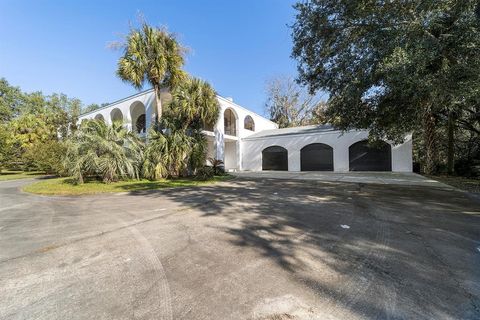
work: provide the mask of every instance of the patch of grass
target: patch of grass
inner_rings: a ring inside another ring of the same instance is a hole
[[[480,193],[480,179],[476,179],[457,176],[440,175],[437,175],[433,176],[428,176],[428,177],[457,188],[463,190],[470,192],[476,193]]]
[[[49,179],[31,184],[24,187],[23,191],[37,194],[48,195],[83,195],[103,193],[108,193],[153,190],[168,188],[200,186],[214,183],[220,181],[225,181],[234,177],[227,175],[225,176],[218,176],[206,181],[201,181],[189,178],[167,179],[157,181],[141,180],[135,180],[121,181],[108,184],[98,181],[89,181],[79,185],[74,184],[73,178],[59,178]]]
[[[21,171],[7,170],[3,170],[0,174],[0,181],[14,180],[19,179],[32,178],[37,177],[43,175],[45,175],[45,173],[40,171],[33,171],[29,172]]]

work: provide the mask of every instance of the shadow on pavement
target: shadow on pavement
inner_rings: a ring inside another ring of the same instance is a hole
[[[480,282],[479,254],[475,248],[479,245],[480,213],[478,205],[461,193],[449,190],[407,186],[370,185],[366,184],[263,179],[254,180],[240,179],[212,186],[139,192],[133,194],[151,197],[166,197],[185,206],[193,207],[206,217],[216,216],[228,219],[232,224],[220,227],[217,231],[229,234],[233,245],[253,249],[261,256],[273,261],[297,281],[326,301],[326,306],[347,310],[365,318],[456,318],[469,319],[480,318]]]

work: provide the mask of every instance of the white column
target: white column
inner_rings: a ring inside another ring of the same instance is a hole
[[[300,161],[300,150],[294,149],[288,149],[288,171],[299,171],[301,170]]]
[[[348,146],[346,146],[342,143],[340,143],[336,146],[334,146],[333,157],[334,155],[334,171],[337,172],[348,172],[349,170],[349,153]]]
[[[241,148],[242,144],[240,143],[240,139],[236,141],[236,145],[237,163],[236,168],[237,166],[237,170],[241,171],[242,169],[242,152]]]
[[[225,149],[224,136],[222,132],[220,132],[216,127],[215,130],[215,157],[220,160],[225,161],[225,157],[224,153]]]

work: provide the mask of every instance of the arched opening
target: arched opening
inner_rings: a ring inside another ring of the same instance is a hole
[[[237,135],[236,124],[236,120],[237,120],[236,116],[232,110],[230,109],[226,109],[224,113],[224,133],[227,135],[235,136]]]
[[[262,170],[271,170],[288,171],[288,152],[285,148],[278,146],[272,146],[265,148],[262,152]]]
[[[137,133],[145,133],[146,131],[146,116],[145,114],[141,114],[137,119],[135,123],[135,128]]]
[[[314,143],[304,146],[301,150],[300,154],[301,162],[301,171],[334,171],[333,152],[333,148],[327,144],[319,143]]]
[[[105,122],[105,120],[102,114],[97,114],[94,118],[95,120]]]
[[[249,115],[247,115],[244,120],[244,129],[250,130],[251,131],[255,131],[255,124],[253,118]]]
[[[124,120],[122,112],[117,108],[116,108],[112,110],[110,114],[112,123],[114,122],[118,122],[123,123]]]
[[[391,145],[382,141],[374,145],[369,144],[367,140],[363,140],[352,144],[349,148],[349,171],[392,171],[391,156]]]
[[[130,114],[132,122],[132,130],[138,133],[142,134],[146,132],[146,109],[143,103],[137,101],[133,103],[130,107]]]

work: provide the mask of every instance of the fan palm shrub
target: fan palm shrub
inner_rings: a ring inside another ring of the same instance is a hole
[[[143,163],[142,172],[143,177],[152,180],[157,180],[163,178],[170,177],[187,176],[189,173],[189,162],[191,158],[192,150],[196,148],[194,139],[181,130],[172,132],[165,134],[150,130],[149,135],[149,142],[146,148],[144,156],[145,159]]]
[[[101,121],[88,120],[81,123],[79,130],[67,141],[67,150],[64,165],[70,175],[74,177],[78,183],[83,183],[85,177],[95,177],[100,178],[106,183],[128,178],[133,179],[137,179],[140,177],[141,165],[143,161],[143,145],[139,138],[133,133],[126,130],[121,123],[114,123],[110,126]]]
[[[150,130],[145,154],[145,160],[142,171],[143,176],[149,179],[158,179],[168,177],[175,177],[195,174],[197,170],[205,165],[206,157],[207,141],[201,129],[205,126],[212,126],[217,122],[220,108],[215,92],[209,84],[199,79],[189,78],[172,92],[172,100],[166,108],[161,121],[161,131]]]
[[[210,157],[208,160],[210,163],[215,175],[223,175],[225,172],[224,165],[224,161],[222,161],[222,160]]]
[[[197,130],[207,127],[213,127],[218,120],[220,110],[220,106],[216,96],[216,92],[209,83],[194,77],[188,79],[176,88],[172,93],[172,100],[166,110],[166,119],[174,122],[169,124],[177,129],[188,130],[186,129]]]

